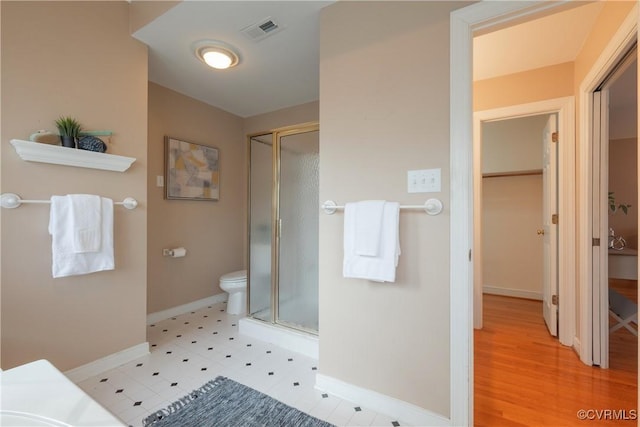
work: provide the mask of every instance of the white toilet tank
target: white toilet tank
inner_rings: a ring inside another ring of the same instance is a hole
[[[224,275],[220,277],[220,283],[228,283],[245,282],[246,284],[247,276],[247,270],[238,270],[240,271],[235,271],[230,273],[224,274]]]

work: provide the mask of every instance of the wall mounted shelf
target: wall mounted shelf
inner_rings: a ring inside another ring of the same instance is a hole
[[[15,139],[11,139],[11,143],[22,160],[78,167],[124,172],[135,162],[135,158],[96,152],[40,143]]]

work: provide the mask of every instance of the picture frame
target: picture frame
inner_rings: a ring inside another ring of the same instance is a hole
[[[217,201],[220,193],[219,150],[215,147],[186,141],[176,138],[165,136],[165,199]]]

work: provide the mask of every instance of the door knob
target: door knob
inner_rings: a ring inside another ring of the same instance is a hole
[[[537,231],[537,235],[544,235],[545,233],[544,229],[538,229]]]

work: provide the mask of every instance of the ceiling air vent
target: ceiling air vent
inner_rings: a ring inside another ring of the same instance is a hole
[[[247,36],[250,39],[256,42],[261,40],[278,32],[283,29],[270,17],[264,19],[241,30],[241,32]]]

